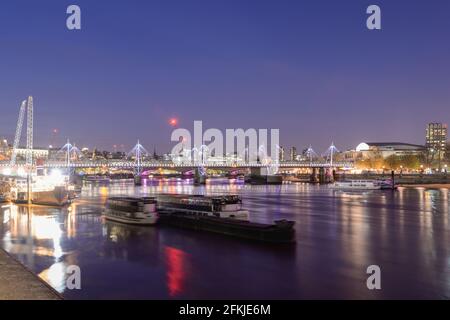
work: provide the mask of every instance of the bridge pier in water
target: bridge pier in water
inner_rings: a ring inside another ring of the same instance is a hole
[[[326,182],[326,179],[325,170],[322,166],[320,169],[319,167],[319,183],[322,184]]]
[[[206,179],[207,177],[206,172],[203,172],[203,168],[197,167],[196,167],[194,171],[194,184],[197,185],[201,185],[206,184]]]
[[[134,178],[134,182],[135,186],[141,186],[142,184],[142,179],[140,175],[141,174],[137,174],[137,176],[135,173]]]
[[[267,169],[268,168],[260,167],[253,167],[251,168],[250,179],[250,183],[253,184],[282,184],[283,180],[281,175],[272,175],[268,174]]]
[[[334,168],[330,168],[326,169],[322,167],[317,168],[313,167],[312,172],[310,176],[310,182],[313,183],[318,183],[322,184],[329,183],[333,183],[336,179],[336,172]]]
[[[140,169],[139,167],[135,169],[133,173],[133,177],[135,186],[140,186],[142,185],[142,181],[141,172],[142,174],[141,167]]]
[[[318,182],[317,169],[318,168],[312,168],[312,171],[310,177],[310,182],[312,183],[316,183]]]
[[[69,183],[77,185],[82,185],[82,178],[80,174],[79,174],[75,171],[73,175],[70,176]]]

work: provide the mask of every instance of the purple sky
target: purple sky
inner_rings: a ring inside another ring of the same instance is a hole
[[[13,137],[20,101],[32,94],[35,99],[35,145],[50,144],[52,128],[59,128],[57,142],[61,144],[68,137],[80,147],[86,146],[112,149],[113,144],[124,145],[128,151],[138,138],[148,150],[168,151],[171,147],[169,117],[179,117],[181,127],[191,128],[194,120],[203,120],[204,128],[280,128],[282,146],[302,149],[311,143],[318,152],[323,152],[333,139],[339,149],[354,148],[360,141],[398,141],[424,144],[426,122],[435,121],[450,122],[450,2],[443,0],[397,1],[315,0],[306,1],[204,0],[176,1],[172,0],[150,1],[126,0],[104,1],[70,0],[6,0],[0,2],[0,136]],[[368,31],[365,26],[367,5],[377,3],[382,9],[382,31]],[[69,4],[78,4],[82,10],[82,31],[68,31],[65,25],[66,9]]]

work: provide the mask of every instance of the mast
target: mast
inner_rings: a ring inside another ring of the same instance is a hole
[[[32,201],[32,181],[33,159],[33,97],[29,95],[27,105],[27,137],[26,156],[27,180],[28,204],[30,205]]]

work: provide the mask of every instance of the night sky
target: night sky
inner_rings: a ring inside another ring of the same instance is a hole
[[[221,0],[144,0],[38,0],[1,0],[0,8],[0,135],[11,139],[14,133],[20,103],[28,94],[35,97],[35,145],[46,146],[54,139],[59,145],[68,137],[80,147],[84,146],[111,149],[114,143],[130,150],[138,137],[148,150],[167,151],[171,149],[169,118],[178,117],[180,127],[191,128],[194,120],[203,120],[204,128],[280,128],[281,144],[287,148],[293,146],[302,149],[311,143],[317,152],[323,152],[333,139],[339,149],[353,148],[361,141],[397,141],[424,144],[426,122],[437,121],[450,122],[450,0],[395,1],[329,0],[291,1]],[[382,8],[382,31],[369,31],[366,27],[366,7],[376,3]],[[71,4],[80,5],[82,12],[82,31],[69,31],[66,27],[66,7]],[[51,138],[53,128],[60,129],[57,137]]]

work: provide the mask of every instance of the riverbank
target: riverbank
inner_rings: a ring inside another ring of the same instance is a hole
[[[21,264],[15,259],[2,249],[0,247],[0,300],[58,300],[62,299],[55,291],[42,280]]]
[[[400,185],[401,187],[412,188],[418,188],[437,189],[450,189],[450,184],[403,184],[405,185]]]

